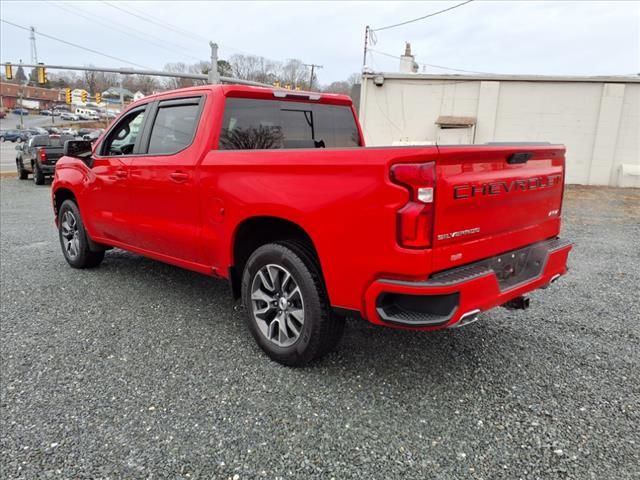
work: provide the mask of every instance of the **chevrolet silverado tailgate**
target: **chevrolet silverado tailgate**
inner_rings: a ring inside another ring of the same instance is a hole
[[[439,155],[436,167],[435,210],[433,245],[435,252],[440,251],[441,268],[451,266],[451,261],[472,261],[485,255],[497,253],[507,250],[548,238],[558,232],[564,180],[564,147],[555,145],[524,144],[508,145],[439,146]]]

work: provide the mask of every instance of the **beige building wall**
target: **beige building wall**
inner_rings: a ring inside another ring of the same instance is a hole
[[[363,77],[360,104],[360,117],[367,144],[372,146],[437,143],[439,138],[473,138],[473,143],[527,141],[561,143],[567,146],[567,183],[591,185],[640,186],[640,77],[520,77],[510,76],[474,77],[409,74],[370,75]],[[476,122],[467,135],[443,135],[436,121],[443,116],[458,117],[474,117]]]

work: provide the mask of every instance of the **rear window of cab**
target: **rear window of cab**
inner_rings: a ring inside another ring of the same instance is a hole
[[[219,145],[219,150],[285,149],[308,148],[346,148],[361,146],[357,124],[350,107],[346,106],[287,101],[238,98],[226,98],[225,107]]]

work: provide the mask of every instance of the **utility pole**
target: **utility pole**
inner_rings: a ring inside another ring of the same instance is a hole
[[[31,26],[30,29],[30,45],[31,61],[32,63],[37,65],[38,63],[37,51],[36,42],[35,31],[35,27]]]
[[[370,28],[368,24],[365,29],[364,47],[363,60],[363,65],[362,69],[364,73],[364,71],[366,67],[367,53],[368,44],[369,32]]]
[[[124,111],[124,102],[123,83],[123,75],[120,75],[119,79],[120,99],[121,108],[121,112]]]
[[[23,110],[23,103],[24,87],[24,83],[20,81],[19,94],[19,100],[20,116],[19,114],[20,120],[20,124],[19,129],[24,129]],[[20,59],[20,67],[22,67],[22,62]]]
[[[218,44],[211,42],[209,43],[211,50],[211,60],[210,68],[208,74],[208,84],[216,84],[220,83],[220,77],[218,71]]]
[[[314,64],[305,64],[303,65],[311,68],[309,84],[309,90],[311,90],[313,85],[314,73],[315,68],[316,68],[320,69],[324,67],[322,65]]]

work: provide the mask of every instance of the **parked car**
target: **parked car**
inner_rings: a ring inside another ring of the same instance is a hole
[[[559,238],[566,152],[563,145],[531,143],[484,145],[366,148],[355,110],[348,96],[230,85],[212,85],[161,93],[133,103],[92,148],[88,141],[67,142],[67,155],[58,162],[52,187],[54,212],[64,259],[74,268],[97,267],[108,248],[117,247],[229,281],[234,295],[242,298],[248,328],[260,347],[273,359],[287,365],[303,365],[335,348],[344,329],[344,314],[361,317],[376,325],[415,330],[433,330],[466,325],[478,319],[478,313],[500,305],[519,310],[528,307],[527,293],[550,284],[566,273],[570,242]]]
[[[41,110],[39,115],[50,116],[52,115],[52,111],[50,110]]]
[[[16,165],[18,175],[21,180],[27,179],[29,174],[33,174],[33,180],[36,185],[42,185],[45,181],[45,177],[53,175],[56,163],[63,154],[65,140],[74,140],[74,137],[61,135],[37,135],[30,138],[27,142],[17,146]]]
[[[64,128],[61,130],[61,134],[70,136],[74,136],[74,137],[78,136],[78,132],[76,129],[70,128]]]
[[[0,142],[10,141],[16,143],[14,142],[20,143],[25,141],[29,139],[30,134],[28,132],[21,130],[6,130],[0,132]]]
[[[61,113],[63,113],[59,110],[53,110],[52,112],[52,116],[61,116]]]
[[[37,135],[44,135],[48,134],[47,130],[43,128],[39,127],[31,127],[33,128],[28,128],[21,131],[28,133],[30,136]]]
[[[76,121],[80,120],[80,117],[78,115],[68,112],[62,112],[60,116],[61,119],[63,120],[67,120]]]
[[[85,140],[92,142],[96,141],[104,131],[104,129],[93,129],[89,131],[84,133],[78,132],[82,137],[84,141]]]
[[[45,130],[50,134],[61,134],[61,130],[55,127],[45,127]]]
[[[21,108],[15,108],[13,111],[14,114],[24,116],[29,115],[29,111],[25,109]]]

